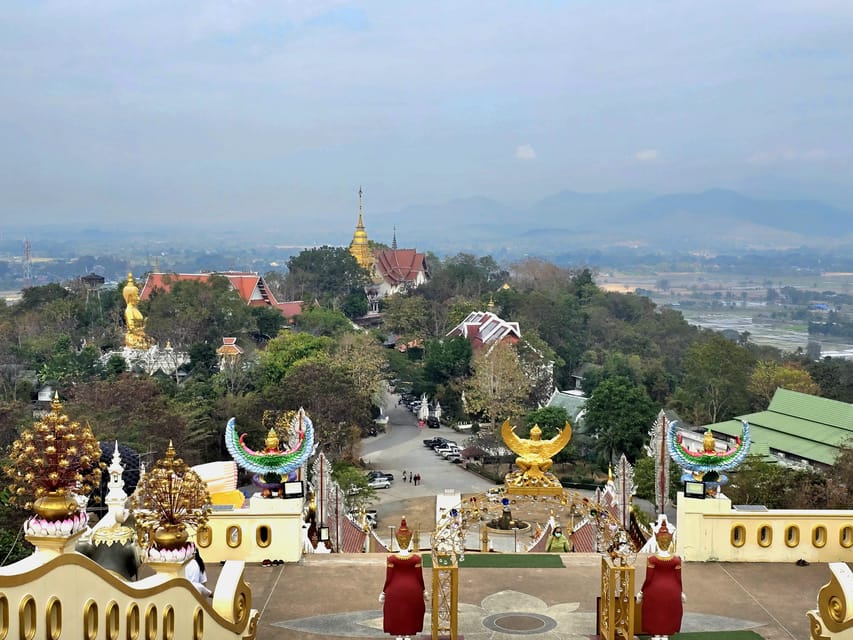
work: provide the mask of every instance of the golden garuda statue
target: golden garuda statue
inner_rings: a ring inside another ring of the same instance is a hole
[[[555,437],[548,440],[541,440],[541,430],[537,423],[531,430],[529,439],[520,438],[515,432],[515,428],[507,419],[502,425],[501,434],[506,446],[519,455],[514,462],[519,469],[504,476],[506,488],[509,493],[523,493],[541,495],[557,494],[563,490],[558,478],[548,471],[553,464],[552,458],[564,448],[571,439],[572,429],[568,421]]]

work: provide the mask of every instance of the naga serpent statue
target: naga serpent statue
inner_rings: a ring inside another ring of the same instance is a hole
[[[751,440],[748,421],[742,420],[742,435],[736,438],[735,445],[723,451],[717,451],[715,439],[710,429],[706,430],[703,439],[703,446],[702,451],[694,452],[685,448],[683,442],[683,435],[678,429],[678,421],[670,422],[667,434],[667,449],[672,460],[687,472],[681,479],[703,480],[717,485],[716,489],[727,481],[727,477],[720,472],[734,469],[742,463],[749,451]]]
[[[301,407],[291,422],[291,426],[298,436],[298,443],[290,449],[279,449],[279,439],[274,429],[270,429],[265,441],[264,451],[254,451],[244,443],[245,433],[238,436],[234,417],[228,421],[225,434],[225,442],[229,453],[239,466],[262,477],[266,474],[275,473],[284,476],[303,465],[314,449],[314,431],[312,421]]]

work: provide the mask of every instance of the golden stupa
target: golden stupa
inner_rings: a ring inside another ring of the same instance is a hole
[[[372,250],[370,249],[368,237],[363,222],[363,201],[362,203],[363,192],[361,188],[359,190],[359,204],[358,221],[349,250],[361,267],[369,270],[373,267],[374,258]]]

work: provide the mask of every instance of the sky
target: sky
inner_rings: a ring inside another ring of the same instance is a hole
[[[853,3],[848,0],[457,0],[348,2],[332,0],[15,0],[4,3],[0,38],[0,220],[41,224],[106,221],[133,229],[156,223],[274,222],[287,225],[355,220],[359,186],[363,186],[366,214],[474,196],[523,207],[565,189],[587,192],[634,189],[663,193],[725,187],[764,197],[810,197],[853,209]]]

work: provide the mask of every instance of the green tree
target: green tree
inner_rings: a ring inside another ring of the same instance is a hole
[[[815,383],[807,371],[792,363],[782,363],[766,360],[757,363],[750,377],[748,388],[754,399],[753,406],[761,410],[766,409],[779,387],[789,390],[812,395],[819,395],[821,389]]]
[[[304,250],[299,254],[290,258],[287,265],[288,271],[285,281],[285,290],[289,299],[295,300],[299,299],[309,301],[317,300],[334,309],[338,309],[347,296],[358,290],[363,290],[370,282],[369,274],[359,266],[356,260],[346,247],[323,246]]]
[[[333,366],[347,373],[354,383],[354,391],[364,395],[370,401],[374,403],[378,402],[385,377],[384,372],[387,363],[383,348],[372,335],[363,332],[356,334],[346,334],[340,338],[333,349],[331,360]]]
[[[640,454],[650,426],[654,421],[659,409],[651,400],[643,387],[624,377],[615,377],[601,382],[586,403],[584,421],[585,427],[595,438],[594,446],[599,453],[601,462],[605,465],[614,463],[620,454],[624,453],[630,461],[635,461]]]
[[[754,363],[749,351],[717,333],[706,333],[701,340],[690,347],[685,358],[685,376],[674,397],[675,409],[694,423],[699,425],[719,422],[747,412],[750,408],[748,386],[750,373]]]
[[[369,486],[367,477],[363,470],[348,461],[341,461],[332,463],[332,476],[344,493],[345,508],[348,513],[357,513],[363,508],[370,506],[376,499],[376,491]]]
[[[276,385],[282,381],[294,364],[302,360],[320,354],[329,354],[335,342],[327,337],[319,337],[300,332],[285,332],[269,342],[266,349],[260,355],[260,375],[265,385]]]
[[[528,395],[530,383],[523,371],[514,345],[502,342],[494,345],[490,348],[476,351],[472,359],[473,374],[466,383],[466,398],[469,412],[475,415],[481,415],[495,427],[499,421],[520,415],[524,401]]]
[[[470,370],[472,355],[471,343],[463,337],[454,337],[441,340],[430,340],[425,343],[423,366],[424,380],[429,383],[433,390],[439,385],[445,384],[452,380],[461,379],[467,376]]]
[[[408,295],[394,295],[384,300],[384,326],[387,331],[398,334],[406,339],[424,339],[428,334],[427,309],[426,300],[421,296],[414,294]]]
[[[316,336],[336,337],[353,330],[353,325],[343,313],[318,306],[311,306],[303,311],[295,320],[296,327],[301,331]]]
[[[369,400],[355,388],[355,383],[346,372],[334,366],[326,355],[298,361],[289,369],[280,386],[266,388],[265,397],[271,408],[296,409],[303,406],[313,420],[318,448],[323,451],[334,461],[345,460],[358,460],[362,432],[373,423]]]

